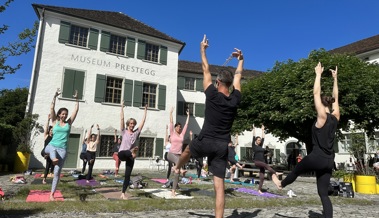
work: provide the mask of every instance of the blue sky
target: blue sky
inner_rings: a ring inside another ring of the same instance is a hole
[[[378,14],[379,0],[266,0],[262,1],[254,0],[239,0],[233,1],[219,0],[215,1],[205,0],[177,1],[171,0],[106,0],[15,0],[6,11],[0,14],[0,25],[5,24],[10,26],[10,30],[1,35],[0,44],[15,41],[19,32],[26,28],[31,28],[37,17],[31,5],[33,3],[58,6],[122,12],[187,44],[178,59],[200,62],[199,45],[204,33],[208,36],[210,46],[207,51],[209,64],[222,65],[235,47],[243,51],[245,58],[245,68],[255,70],[266,71],[272,68],[276,61],[285,61],[289,59],[297,61],[308,56],[309,52],[315,49],[324,48],[328,50],[336,48],[379,34],[379,18]],[[24,66],[13,75],[6,75],[4,80],[0,80],[0,89],[12,89],[20,87],[29,87],[34,55],[34,50],[27,55],[9,59],[8,63],[14,65],[20,62]],[[231,60],[229,66],[235,66],[236,62]],[[6,0],[0,0],[2,5]]]

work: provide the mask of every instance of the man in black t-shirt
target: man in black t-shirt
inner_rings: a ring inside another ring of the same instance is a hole
[[[205,51],[208,46],[208,41],[205,35],[201,43],[200,50],[202,62],[203,74],[203,85],[206,97],[205,117],[203,127],[198,137],[194,139],[181,155],[179,162],[174,172],[179,174],[179,169],[190,159],[191,155],[195,158],[208,156],[208,163],[209,171],[215,176],[213,178],[216,195],[215,218],[223,217],[225,204],[224,187],[224,180],[227,163],[228,149],[228,144],[230,140],[230,133],[233,122],[237,112],[237,108],[241,100],[241,87],[240,82],[243,69],[243,57],[242,52],[238,49],[231,54],[238,59],[238,65],[235,74],[227,70],[221,70],[218,74],[214,85],[212,85],[212,79]],[[229,87],[233,84],[233,91],[229,93]]]

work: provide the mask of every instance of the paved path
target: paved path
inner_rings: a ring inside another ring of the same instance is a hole
[[[225,209],[225,217],[232,218],[253,218],[257,217],[268,218],[300,218],[304,217],[311,218],[322,217],[321,213],[322,209],[321,202],[320,205],[283,207],[259,208],[254,208],[254,199],[252,199],[251,208],[231,209]],[[159,211],[137,212],[113,213],[99,213],[95,215],[82,213],[67,212],[63,213],[35,214],[29,217],[38,217],[43,218],[54,217],[104,217],[108,218],[129,217],[139,218],[154,217],[154,218],[161,217],[169,218],[184,217],[194,218],[205,217],[214,217],[214,210],[179,210],[177,211]],[[333,205],[335,218],[378,217],[379,211],[379,195],[369,195],[356,193],[354,198],[361,199],[366,199],[374,202],[374,205],[364,206],[354,205]],[[307,198],[307,196],[315,196],[317,193],[315,182],[315,178],[311,177],[299,177],[297,181],[287,188],[292,190],[297,194],[297,198]],[[9,178],[14,175],[0,175],[0,186],[7,195],[15,195],[17,192],[23,185],[10,183]],[[273,183],[269,181],[265,181],[264,188],[275,189]],[[0,218],[5,217],[25,217],[25,215],[21,216],[10,216],[2,214],[0,209]],[[26,176],[30,183],[33,180],[34,176]]]

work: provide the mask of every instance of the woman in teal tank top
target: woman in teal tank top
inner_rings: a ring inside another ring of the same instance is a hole
[[[60,175],[66,156],[67,144],[71,128],[71,126],[75,119],[79,110],[79,106],[77,90],[73,96],[76,100],[76,104],[73,112],[69,118],[68,115],[68,108],[60,108],[56,114],[55,111],[55,103],[56,97],[61,94],[60,89],[57,89],[50,107],[50,112],[53,129],[53,137],[49,144],[45,147],[45,152],[48,153],[50,158],[55,166],[54,169],[54,176],[50,196],[50,200],[53,201],[55,200],[54,195],[57,185],[59,181]]]

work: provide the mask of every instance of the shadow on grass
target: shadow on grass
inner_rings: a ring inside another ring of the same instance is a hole
[[[258,215],[261,211],[261,209],[258,209],[253,212],[238,212],[238,209],[235,209],[230,216],[227,216],[227,218],[238,218],[242,217],[245,218],[249,218],[258,217]],[[216,216],[209,214],[204,214],[192,212],[187,212],[191,215],[194,215],[198,217],[204,217],[213,218]]]
[[[45,208],[35,208],[33,209],[2,209],[0,218],[1,216],[2,218],[4,214],[6,217],[10,215],[17,217],[33,217],[34,214],[38,214],[45,210],[43,209]]]

